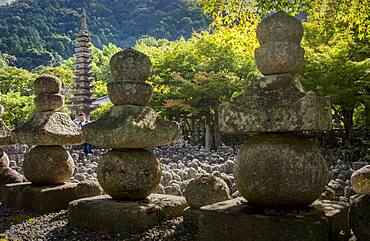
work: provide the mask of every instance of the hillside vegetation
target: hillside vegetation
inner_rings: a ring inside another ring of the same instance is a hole
[[[178,39],[182,36],[186,38],[190,37],[193,31],[208,27],[208,19],[203,15],[201,10],[195,5],[193,0],[77,0],[20,0],[0,7],[0,52],[15,56],[17,60],[10,64],[28,69],[33,69],[41,65],[55,65],[72,55],[74,50],[73,41],[78,31],[80,14],[84,8],[88,15],[89,30],[93,35],[93,44],[101,48],[104,44],[113,43],[121,47],[133,46],[138,39],[143,36],[150,36],[172,40]]]

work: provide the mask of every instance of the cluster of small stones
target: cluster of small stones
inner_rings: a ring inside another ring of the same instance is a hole
[[[160,184],[156,192],[173,195],[183,195],[186,185],[194,178],[198,177],[203,174],[211,174],[222,179],[228,186],[233,197],[239,196],[235,183],[233,170],[236,153],[240,150],[238,148],[227,146],[220,146],[217,151],[207,151],[203,146],[190,144],[180,139],[176,143],[153,149],[155,154],[160,160],[162,172]],[[349,149],[341,148],[330,149],[323,143],[322,150],[325,159],[328,163],[331,181],[327,185],[326,189],[321,198],[329,200],[349,202],[351,196],[355,195],[350,180],[352,173],[365,166],[370,164],[370,155],[366,155],[366,149],[353,148]],[[77,145],[74,149],[69,149],[74,163],[74,168],[73,175],[68,181],[74,183],[89,181],[97,182],[97,175],[96,171],[102,155],[107,152],[107,149],[94,148],[94,154],[88,154],[87,157]],[[27,150],[26,145],[6,148],[10,160],[9,167],[22,174],[24,155]]]
[[[36,145],[29,152],[25,154],[23,165],[23,172],[27,180],[35,184],[47,185],[50,184],[62,184],[72,176],[74,165],[73,161],[69,153],[60,145],[67,144],[77,144],[81,142],[81,136],[77,127],[66,114],[56,111],[64,106],[64,97],[61,93],[61,82],[58,78],[48,75],[36,79],[34,83],[34,89],[37,96],[35,99],[36,111],[30,120],[21,126],[16,128],[12,133],[20,144]]]
[[[10,166],[10,163],[8,155],[2,150],[0,150],[0,195],[1,193],[2,188],[5,184],[12,183],[16,183],[24,181],[24,177],[15,170],[14,171],[14,166],[13,162],[11,162],[12,166]],[[11,131],[5,124],[1,118],[0,119],[0,146],[8,145],[13,144],[13,142],[11,136]],[[4,111],[4,107],[0,104],[0,117],[1,117]],[[1,100],[1,93],[0,95],[0,102]]]

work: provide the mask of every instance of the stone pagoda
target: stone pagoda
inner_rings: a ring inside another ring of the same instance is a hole
[[[15,208],[41,212],[57,211],[66,208],[68,203],[76,198],[75,188],[77,184],[64,184],[72,176],[74,165],[73,160],[68,152],[60,145],[78,144],[82,143],[80,130],[67,114],[56,111],[64,106],[64,97],[61,93],[61,82],[58,78],[48,75],[36,79],[34,83],[36,111],[32,117],[24,124],[13,130],[12,135],[16,139],[18,143],[34,146],[25,156],[23,166],[23,170],[24,176],[31,182],[16,184],[9,184],[5,186],[2,198],[2,202]]]
[[[278,12],[264,19],[257,28],[257,37],[261,46],[255,51],[255,58],[258,69],[264,76],[254,80],[246,91],[220,107],[220,127],[222,132],[233,134],[255,134],[241,148],[236,158],[234,173],[237,189],[243,198],[236,199],[202,207],[199,226],[199,233],[201,240],[244,241],[313,241],[327,241],[332,233],[324,208],[310,206],[323,192],[328,181],[328,172],[325,160],[308,134],[331,129],[331,110],[330,101],[326,98],[317,96],[312,92],[305,92],[295,76],[302,68],[304,60],[304,49],[299,45],[304,33],[301,22],[283,12]]]
[[[114,106],[99,119],[84,126],[82,132],[84,138],[88,143],[112,149],[103,155],[98,167],[98,180],[101,186],[108,195],[76,200],[70,203],[68,211],[68,221],[73,225],[94,230],[94,231],[117,232],[121,234],[141,232],[167,219],[182,215],[184,209],[187,205],[184,197],[156,194],[151,194],[158,188],[161,177],[161,167],[159,161],[149,148],[172,143],[181,135],[178,124],[174,122],[169,122],[158,117],[153,109],[147,106],[152,95],[152,86],[145,82],[151,72],[151,63],[149,58],[144,54],[133,49],[127,49],[116,54],[111,58],[110,66],[114,81],[108,84],[108,95]]]
[[[91,39],[90,34],[87,28],[87,17],[84,11],[81,16],[81,24],[79,33],[78,33],[76,41],[75,56],[76,61],[74,73],[75,76],[73,86],[74,88],[72,92],[73,96],[71,98],[71,103],[70,107],[73,111],[75,117],[82,113],[89,119],[90,113],[98,107],[92,104],[96,100],[92,98],[94,85],[93,87],[92,83],[94,80],[92,68],[92,56],[90,46],[91,48]]]

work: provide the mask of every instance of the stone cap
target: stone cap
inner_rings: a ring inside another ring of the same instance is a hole
[[[247,91],[220,106],[220,128],[222,132],[232,134],[240,134],[264,132],[291,132],[314,131],[320,131],[331,130],[331,107],[329,99],[325,97],[318,97],[312,92],[305,93],[300,83],[290,74],[284,74],[282,75],[275,75],[263,77],[253,81]]]
[[[17,143],[32,145],[57,145],[78,144],[82,143],[81,134],[79,129],[66,113],[57,112],[51,111],[45,112],[37,112],[24,124],[20,126],[13,130],[12,134],[14,138],[19,142]]]
[[[101,147],[134,149],[139,148],[149,148],[169,144],[173,142],[181,136],[180,129],[178,123],[167,121],[158,117],[153,109],[147,106],[127,105],[120,105],[118,106],[114,106],[99,119],[84,126],[82,130],[83,139],[87,142]]]

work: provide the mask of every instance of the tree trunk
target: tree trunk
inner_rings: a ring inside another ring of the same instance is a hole
[[[210,151],[211,149],[212,140],[211,129],[209,123],[206,123],[206,127],[205,140],[205,147],[207,151]]]
[[[351,141],[353,128],[353,116],[354,110],[353,108],[351,109],[346,109],[342,110],[343,119],[345,132],[346,135],[345,144],[349,146],[351,145]]]
[[[215,112],[214,116],[213,127],[214,136],[213,141],[214,146],[213,146],[216,151],[221,144],[222,140],[220,129],[219,126],[219,105],[218,105],[214,107],[214,112]]]

